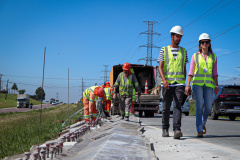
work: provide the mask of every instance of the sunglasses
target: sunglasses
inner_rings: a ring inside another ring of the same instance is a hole
[[[201,44],[205,44],[203,43],[209,44],[211,42],[209,41],[200,41]]]

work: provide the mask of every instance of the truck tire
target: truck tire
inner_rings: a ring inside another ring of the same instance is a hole
[[[139,117],[142,117],[143,111],[139,111]]]
[[[184,116],[189,116],[189,112],[188,112],[184,114],[186,115]]]
[[[234,121],[236,119],[236,115],[229,115],[229,119],[232,121]]]
[[[150,112],[148,111],[144,111],[145,115],[145,117],[150,117]]]
[[[154,117],[154,112],[151,112],[150,115],[150,117]]]
[[[214,120],[218,120],[219,115],[216,114],[215,109],[215,105],[213,105],[211,112],[211,119]]]

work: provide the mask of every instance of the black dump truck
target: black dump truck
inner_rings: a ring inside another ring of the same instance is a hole
[[[161,94],[161,79],[159,75],[158,68],[158,66],[152,66],[135,64],[131,64],[131,68],[133,69],[141,89],[142,94],[139,100],[138,95],[136,92],[134,107],[135,111],[139,112],[139,117],[143,116],[143,114],[147,117],[153,117],[155,112],[156,114],[159,108],[159,104],[162,97]],[[122,65],[114,65],[110,73],[110,85],[113,86],[119,74],[123,71],[122,69]],[[112,101],[111,114],[120,114],[119,107],[119,90],[117,90],[117,93]],[[149,94],[145,94],[145,86],[146,80],[148,85]]]

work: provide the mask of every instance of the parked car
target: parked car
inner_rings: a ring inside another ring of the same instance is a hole
[[[56,102],[52,102],[52,105],[56,105],[57,103]]]
[[[189,116],[189,107],[190,109],[189,104],[189,98],[187,96],[186,94],[184,98],[186,100],[182,103],[184,103],[182,106],[182,113],[183,113],[187,116]]]
[[[188,96],[184,94],[183,102],[182,107],[182,113],[184,113],[187,117],[189,114],[189,101],[187,97]],[[162,100],[159,105],[159,112],[157,113],[161,114],[162,112]],[[170,114],[174,113],[173,112],[173,101],[170,108]]]
[[[240,85],[225,85],[223,86],[219,86],[219,93],[214,97],[213,101],[213,105],[211,113],[211,119],[216,120],[217,120],[219,116],[229,116],[230,121],[231,120],[235,120],[237,116],[240,116]]]

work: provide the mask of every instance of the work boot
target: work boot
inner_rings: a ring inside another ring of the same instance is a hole
[[[124,116],[123,117],[122,115],[121,120],[124,120]]]
[[[162,137],[169,137],[169,134],[168,129],[162,129]]]
[[[202,138],[203,136],[203,132],[198,132],[197,136],[198,138]]]
[[[129,117],[127,115],[125,118],[125,121],[129,121]]]
[[[206,128],[207,127],[203,126],[203,134],[206,134]]]
[[[179,130],[175,130],[174,133],[174,139],[181,139],[179,138],[183,136],[183,135],[181,131]]]

